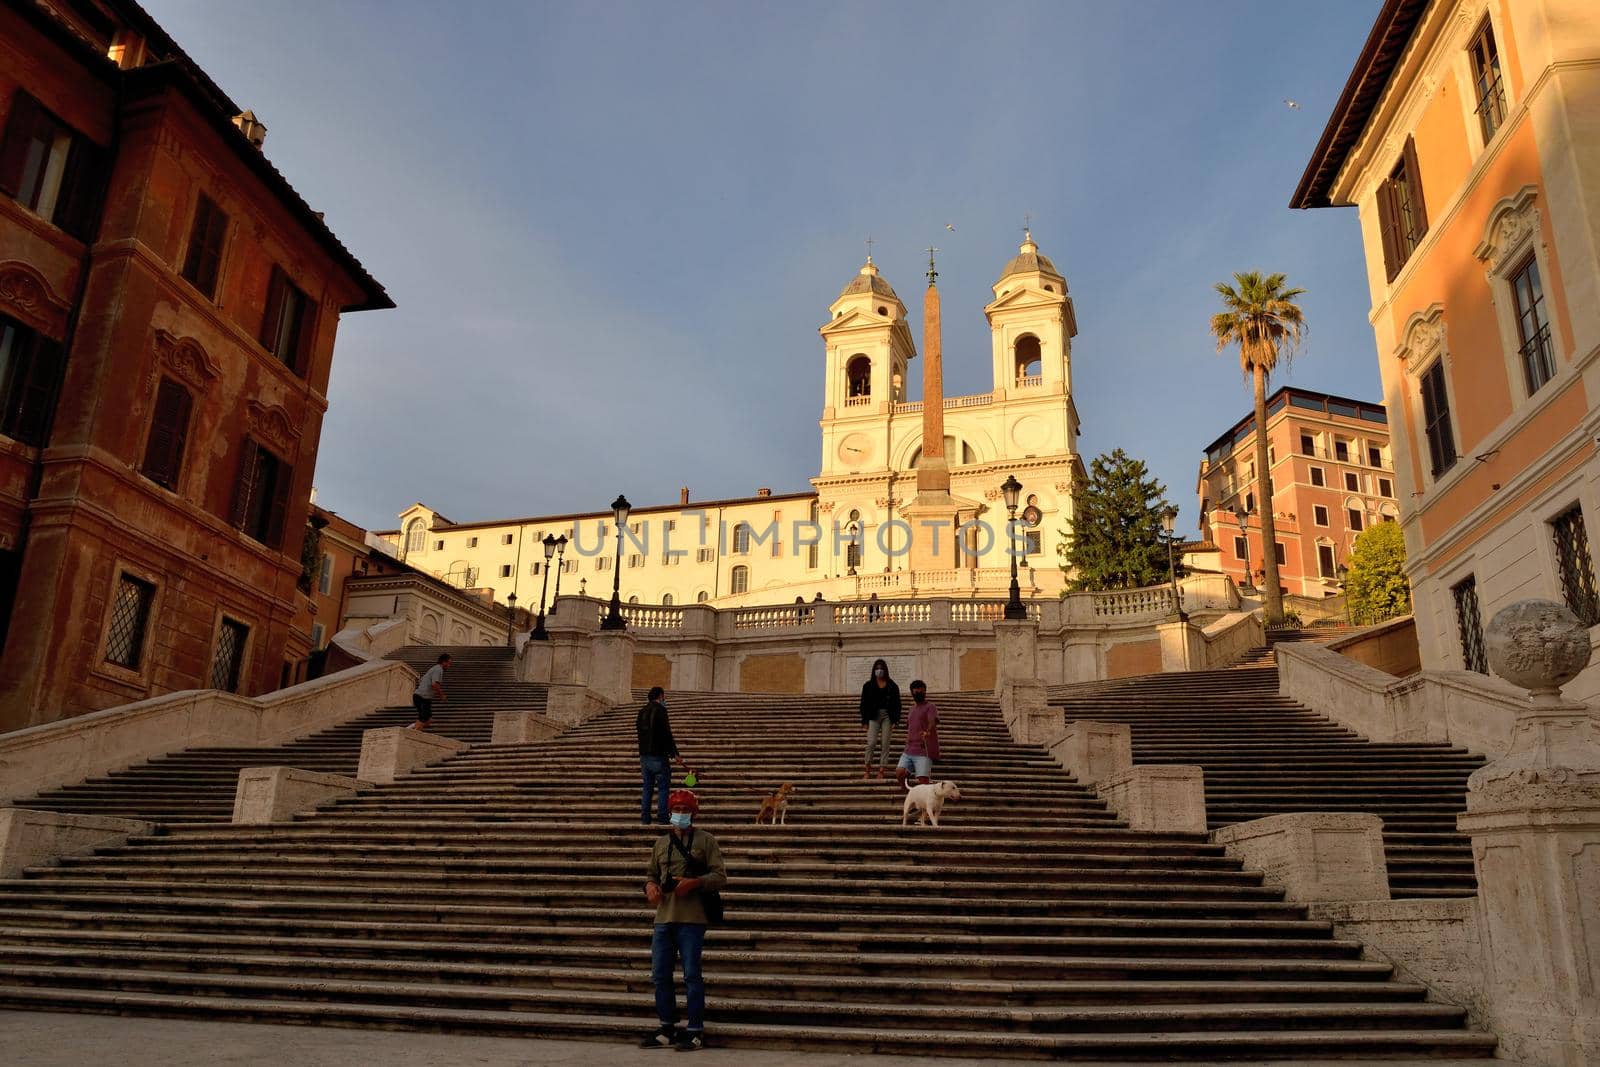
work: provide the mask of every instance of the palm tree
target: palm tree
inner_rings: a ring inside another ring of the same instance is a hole
[[[1212,316],[1211,327],[1219,353],[1234,343],[1239,346],[1242,372],[1253,379],[1257,494],[1261,517],[1263,566],[1266,589],[1266,625],[1281,624],[1284,617],[1275,546],[1275,525],[1267,433],[1267,380],[1281,359],[1288,364],[1307,330],[1301,309],[1293,300],[1305,292],[1301,288],[1286,288],[1283,273],[1235,272],[1233,286],[1221,281],[1214,286],[1226,309]]]

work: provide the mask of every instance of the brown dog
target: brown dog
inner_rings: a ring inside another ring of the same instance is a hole
[[[796,787],[789,783],[784,783],[772,794],[764,799],[755,821],[758,824],[766,823],[774,825],[786,825],[786,816],[789,799]]]

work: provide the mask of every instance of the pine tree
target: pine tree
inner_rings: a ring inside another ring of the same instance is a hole
[[[1351,621],[1363,625],[1375,623],[1409,613],[1411,609],[1410,585],[1405,573],[1406,552],[1401,528],[1394,522],[1381,522],[1361,533],[1354,543],[1344,584],[1348,615]]]
[[[1145,463],[1127,455],[1119,448],[1092,461],[1088,479],[1075,489],[1073,529],[1062,533],[1063,539],[1056,550],[1071,590],[1107,590],[1137,588],[1159,584],[1169,579],[1168,547],[1162,525],[1162,513],[1166,508],[1165,487],[1150,475]]]

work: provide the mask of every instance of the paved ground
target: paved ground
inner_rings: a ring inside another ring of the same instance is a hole
[[[389,1067],[527,1067],[534,1064],[567,1067],[605,1067],[684,1062],[668,1051],[646,1051],[603,1043],[526,1040],[321,1027],[202,1022],[94,1015],[0,1011],[0,1048],[9,1067],[79,1067],[106,1064],[128,1067],[221,1067],[228,1065],[291,1064],[295,1067],[360,1067],[369,1063]],[[878,1058],[887,1067],[992,1067],[993,1061],[913,1057],[883,1057],[707,1049],[690,1062],[708,1065],[759,1063],[766,1067],[860,1067],[867,1058]],[[1508,1060],[1383,1060],[1383,1067],[1508,1067]],[[1353,1067],[1369,1061],[1293,1061],[1293,1067]],[[1252,1067],[1273,1067],[1258,1060]],[[1095,1067],[1081,1061],[1073,1067]]]

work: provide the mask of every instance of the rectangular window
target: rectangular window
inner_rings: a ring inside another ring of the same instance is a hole
[[[561,573],[576,573],[578,566],[578,560],[574,559],[564,561],[561,569]]]
[[[220,627],[210,677],[212,688],[233,693],[238,688],[246,643],[250,629],[245,624],[224,616]]]
[[[1336,440],[1334,448],[1336,459],[1341,462],[1349,462],[1350,456],[1349,442],[1342,440]]]
[[[1300,449],[1302,454],[1308,456],[1315,456],[1316,452],[1315,439],[1311,434],[1301,434],[1300,439]]]
[[[1318,526],[1325,527],[1329,525],[1329,512],[1327,507],[1323,505],[1314,505],[1313,511],[1314,515],[1314,524]]]
[[[1344,477],[1345,489],[1350,492],[1360,492],[1360,486],[1359,475],[1353,472],[1345,472]]]
[[[675,519],[668,519],[664,521],[663,527],[664,531],[669,532],[676,530],[676,523]]]
[[[1035,530],[1029,530],[1024,533],[1026,543],[1025,552],[1026,556],[1037,556],[1041,554],[1042,546],[1042,536],[1041,531]]]
[[[1413,137],[1408,136],[1402,154],[1387,180],[1379,186],[1377,207],[1388,280],[1393,281],[1420,243],[1428,228],[1420,181],[1420,174]]]
[[[696,555],[697,562],[709,562],[714,559],[715,549],[707,547],[698,549]]]
[[[208,298],[214,298],[229,218],[207,195],[200,193],[181,274]]]
[[[259,339],[262,346],[297,374],[304,374],[309,362],[308,353],[312,333],[311,322],[312,306],[305,293],[290,282],[283,269],[273,266]]]
[[[608,556],[602,556],[595,559],[595,569],[597,572],[610,570],[613,562],[612,557]]]
[[[1422,376],[1419,384],[1422,398],[1425,433],[1428,443],[1432,474],[1437,477],[1452,467],[1457,460],[1451,422],[1447,389],[1442,360],[1437,360]]]
[[[1379,495],[1391,498],[1394,496],[1392,482],[1389,478],[1378,478],[1378,485]]]
[[[1242,536],[1235,536],[1233,540],[1234,552],[1236,558],[1242,561],[1248,561],[1248,546],[1247,539]]]
[[[540,562],[533,562],[530,566],[530,570],[529,572],[531,576],[540,576],[542,565]]]
[[[176,381],[164,377],[159,385],[141,472],[149,479],[170,490],[177,488],[192,410],[192,397],[188,390]]]
[[[474,548],[478,547],[479,539],[478,537],[468,537],[468,548]]]
[[[1519,351],[1529,394],[1533,394],[1554,376],[1555,368],[1548,315],[1535,255],[1531,254],[1509,279],[1517,321]]]
[[[60,347],[16,320],[0,315],[0,433],[26,445],[40,448],[46,444],[55,411],[64,365]]]
[[[1377,447],[1369,446],[1368,451],[1369,465],[1373,467],[1383,467],[1381,449]]]
[[[629,554],[627,558],[627,566],[630,568],[637,568],[643,566],[645,557],[641,554]]]
[[[81,240],[89,240],[93,235],[105,173],[106,152],[44,109],[35,98],[19,90],[14,94],[4,135],[0,143],[0,190],[34,213]]]
[[[499,576],[502,578],[507,578],[512,576],[513,566],[508,564],[500,566],[500,572]]]
[[[1486,19],[1468,47],[1476,108],[1484,143],[1488,144],[1505,120],[1506,103],[1497,50],[1490,21]]]
[[[807,565],[808,569],[816,569],[819,565],[819,545],[813,544],[808,546],[807,551]]]
[[[444,540],[440,539],[434,541],[434,550],[439,551],[443,551],[445,546]]]
[[[1325,485],[1325,473],[1323,468],[1313,466],[1309,468],[1311,485],[1320,487]]]
[[[1475,576],[1469,576],[1452,588],[1464,665],[1466,669],[1480,673],[1488,674],[1475,581]]]
[[[1551,527],[1556,549],[1559,573],[1564,598],[1568,606],[1584,625],[1592,627],[1600,623],[1600,595],[1598,595],[1592,557],[1580,505],[1575,505],[1551,521]]]
[[[510,545],[514,543],[514,534],[503,534],[501,542],[504,545]]]
[[[311,643],[313,651],[317,651],[323,649],[326,630],[323,624],[319,622],[313,624],[311,630]]]
[[[293,468],[249,437],[243,441],[240,465],[235,488],[231,523],[251,538],[270,548],[281,548],[290,490],[293,479]]]
[[[129,670],[138,670],[141,665],[150,613],[155,593],[155,585],[124,573],[120,577],[114,599],[105,655],[106,661]]]
[[[1275,551],[1274,553],[1277,565],[1281,567],[1286,564],[1286,552],[1284,544],[1280,542],[1275,542],[1274,547]]]
[[[1347,510],[1347,518],[1349,529],[1356,532],[1361,532],[1364,528],[1364,514],[1362,510],[1355,508],[1351,508]]]
[[[1319,575],[1324,578],[1335,578],[1336,568],[1333,547],[1328,545],[1318,545],[1318,561]]]
[[[333,555],[324,552],[321,557],[317,584],[318,592],[325,596],[331,595],[332,577],[334,562]]]

